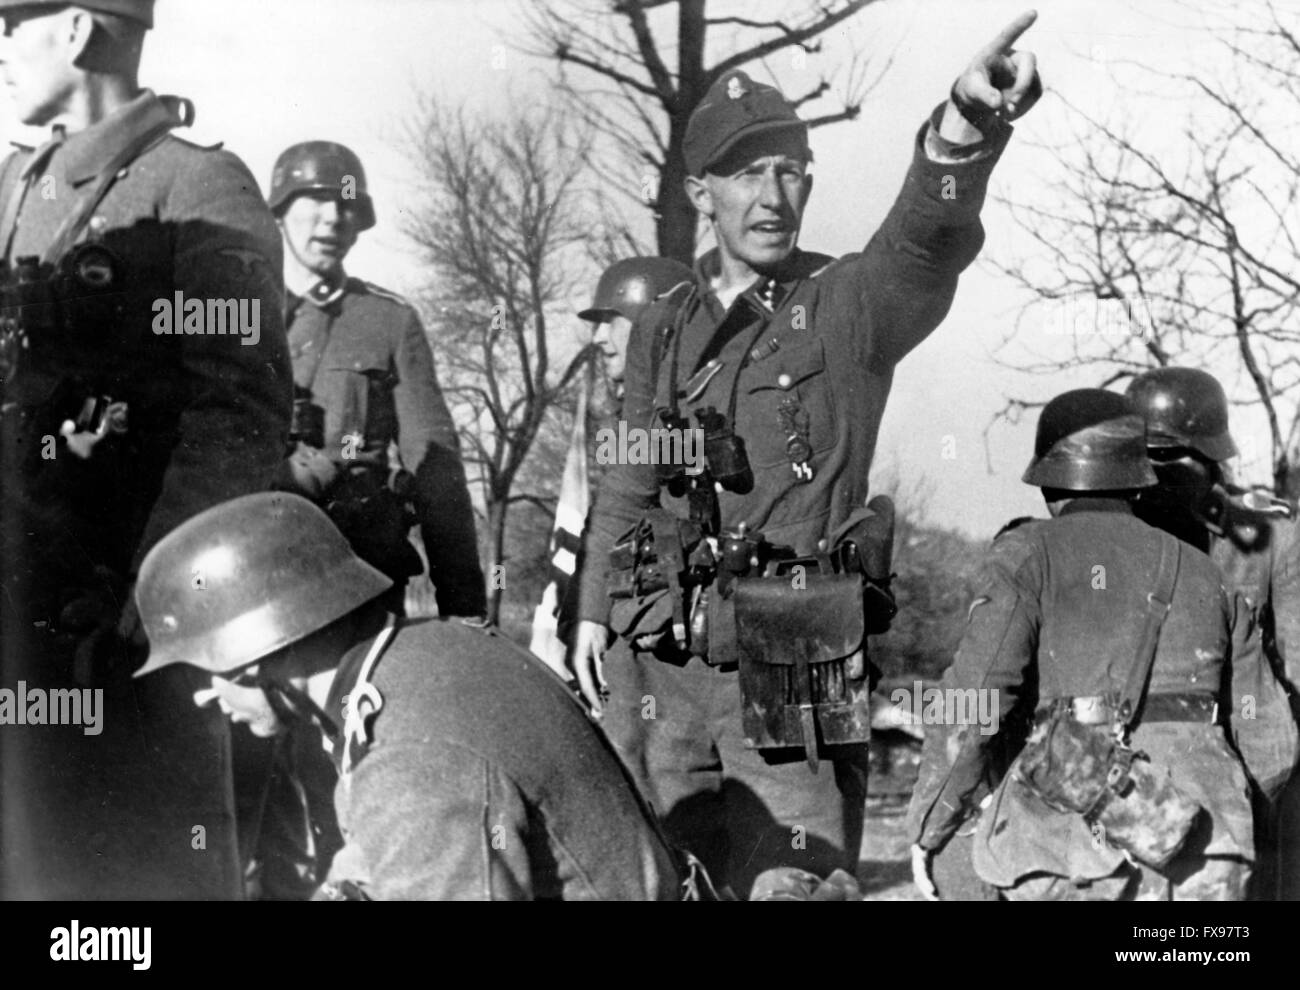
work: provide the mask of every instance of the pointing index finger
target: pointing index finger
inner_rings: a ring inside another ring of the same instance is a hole
[[[1023,13],[1001,31],[986,47],[985,51],[990,54],[1001,54],[1009,52],[1018,38],[1037,20],[1037,10],[1032,9]]]

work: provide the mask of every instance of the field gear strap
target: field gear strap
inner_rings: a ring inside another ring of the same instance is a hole
[[[83,195],[76,207],[61,224],[41,260],[48,265],[56,265],[76,242],[96,211],[127,167],[143,154],[164,140],[175,127],[188,125],[193,119],[193,105],[187,100],[175,101],[179,115],[173,115],[138,136],[107,163],[91,187]]]
[[[1161,554],[1154,590],[1147,595],[1146,619],[1133,664],[1121,696],[1117,716],[1117,729],[1126,730],[1133,724],[1138,715],[1152,667],[1161,628],[1171,606],[1173,593],[1181,559],[1181,544],[1178,539],[1161,531]]]
[[[24,164],[24,156],[21,151],[16,151],[7,158],[3,171],[0,175],[0,195],[8,188],[9,193],[5,200],[3,212],[0,216],[0,235],[4,236],[3,257],[8,257],[16,229],[16,222],[28,189],[28,184],[21,181],[16,172],[20,172]]]
[[[356,739],[362,752],[368,747],[370,741],[367,723],[369,718],[383,708],[383,697],[369,680],[375,666],[396,633],[397,618],[390,613],[386,618],[385,626],[376,637],[361,667],[357,680],[348,695],[343,732],[342,774],[349,773],[354,763],[352,741]],[[364,702],[368,706],[366,711],[361,710]]]

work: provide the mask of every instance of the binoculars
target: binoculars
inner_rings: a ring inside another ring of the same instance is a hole
[[[18,258],[13,267],[0,273],[0,336],[45,342],[81,328],[102,329],[121,320],[124,307],[121,263],[112,251],[97,242],[74,247],[54,268],[43,264],[37,256]]]
[[[721,486],[723,490],[745,495],[753,489],[754,479],[743,439],[734,432],[726,415],[719,413],[715,407],[709,406],[695,410],[695,416],[703,436],[703,448],[706,471],[702,477]],[[656,468],[659,484],[677,498],[688,490],[688,476],[685,465],[672,463],[659,463]],[[660,419],[666,429],[684,434],[688,427],[688,419],[671,410],[660,410]]]
[[[311,392],[295,385],[289,436],[289,444],[294,445],[300,442],[319,451],[324,448],[325,410],[313,402]]]

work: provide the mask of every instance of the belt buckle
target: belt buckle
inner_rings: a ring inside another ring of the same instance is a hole
[[[1085,725],[1096,725],[1103,724],[1110,720],[1109,704],[1103,696],[1089,696],[1081,698],[1077,697],[1071,700],[1071,714],[1075,721]]]

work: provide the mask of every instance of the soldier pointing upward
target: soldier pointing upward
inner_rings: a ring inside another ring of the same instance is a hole
[[[863,252],[837,260],[796,248],[812,183],[807,128],[781,93],[737,70],[719,76],[691,117],[684,143],[689,198],[711,225],[718,247],[699,260],[695,281],[648,308],[636,322],[629,346],[623,419],[634,429],[687,425],[705,429],[709,471],[695,482],[641,465],[619,464],[605,477],[590,521],[575,660],[577,679],[597,709],[607,680],[606,725],[679,841],[700,856],[715,878],[726,876],[742,897],[755,873],[774,865],[793,865],[821,874],[856,862],[864,798],[863,745],[848,745],[819,755],[835,760],[833,771],[812,774],[802,761],[816,758],[815,727],[803,722],[802,743],[763,755],[743,743],[737,650],[741,619],[704,631],[729,600],[711,550],[729,534],[762,534],[768,544],[802,556],[830,550],[837,532],[860,523],[875,440],[896,363],[935,329],[949,308],[959,275],[983,243],[979,215],[989,174],[1011,134],[1008,123],[1028,111],[1041,93],[1033,56],[1012,47],[1037,16],[1031,12],[1018,18],[981,50],[918,135],[913,163],[895,207]],[[853,704],[869,687],[860,661],[848,664],[849,685],[840,679],[843,654],[825,644],[835,639],[851,653],[861,645],[861,620],[855,630],[807,629],[807,640],[832,653],[835,687],[806,706]],[[607,598],[609,551],[633,528],[654,538],[634,538],[617,557],[621,601],[615,616]],[[780,662],[776,654],[751,641],[744,649],[759,664]],[[777,603],[807,618],[797,591]],[[620,635],[602,672],[611,621]]]

